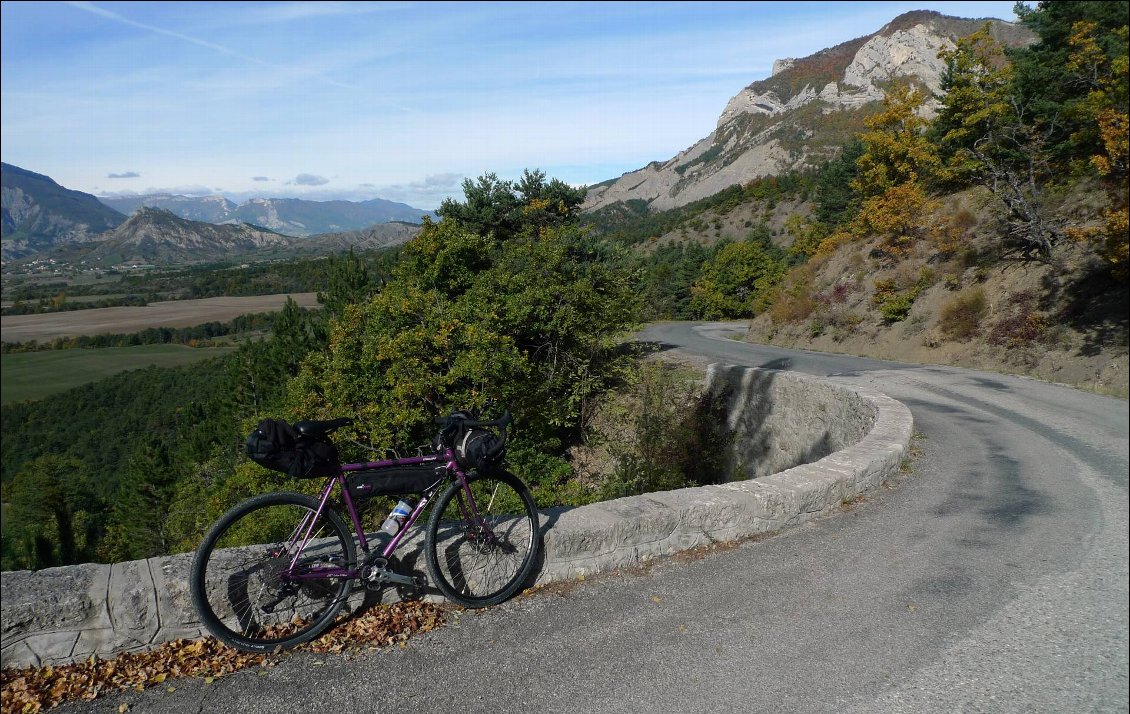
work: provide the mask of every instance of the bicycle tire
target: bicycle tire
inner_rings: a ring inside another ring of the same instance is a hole
[[[333,625],[354,586],[351,578],[338,577],[297,581],[284,577],[283,571],[294,561],[295,549],[286,543],[300,527],[304,515],[317,513],[318,500],[293,492],[276,492],[253,497],[231,508],[212,526],[195,553],[190,572],[190,588],[193,605],[203,625],[216,638],[233,647],[247,652],[270,652],[280,647],[286,649],[317,637]],[[298,561],[298,569],[309,571],[317,566],[354,569],[356,558],[352,535],[338,514],[326,505]]]
[[[434,505],[428,521],[425,539],[426,562],[432,581],[448,600],[470,608],[479,608],[498,604],[514,595],[526,582],[536,562],[541,543],[538,513],[532,496],[523,482],[508,471],[486,474],[471,473],[468,478],[476,508],[485,523],[477,523],[465,517],[466,501],[462,484],[457,481],[447,488]]]

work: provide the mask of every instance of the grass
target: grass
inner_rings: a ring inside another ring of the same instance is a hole
[[[144,345],[140,346],[96,349],[75,349],[7,354],[0,356],[0,403],[8,404],[26,400],[35,400],[125,371],[153,365],[168,367],[186,365],[228,352],[232,348],[193,348],[177,345]]]

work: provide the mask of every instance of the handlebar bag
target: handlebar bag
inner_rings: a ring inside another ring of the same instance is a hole
[[[319,438],[300,435],[287,421],[265,418],[247,438],[246,451],[252,461],[274,471],[285,473],[292,478],[310,478],[338,474],[341,466],[336,446],[326,438]]]
[[[499,449],[500,437],[489,430],[463,427],[457,435],[454,447],[457,462],[465,470],[475,470],[485,474],[500,464],[503,458],[505,449]]]

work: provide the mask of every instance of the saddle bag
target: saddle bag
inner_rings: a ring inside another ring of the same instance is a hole
[[[300,435],[286,420],[267,419],[262,421],[248,437],[246,443],[246,451],[252,461],[271,470],[284,473],[293,478],[310,478],[334,475],[340,472],[341,465],[336,446],[326,438],[319,438]]]

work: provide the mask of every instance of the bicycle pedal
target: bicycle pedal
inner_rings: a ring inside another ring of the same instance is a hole
[[[401,585],[418,586],[417,581],[421,579],[420,577],[398,573],[380,564],[362,567],[361,576],[367,587],[371,584],[374,586],[378,586],[388,583],[392,583]]]

